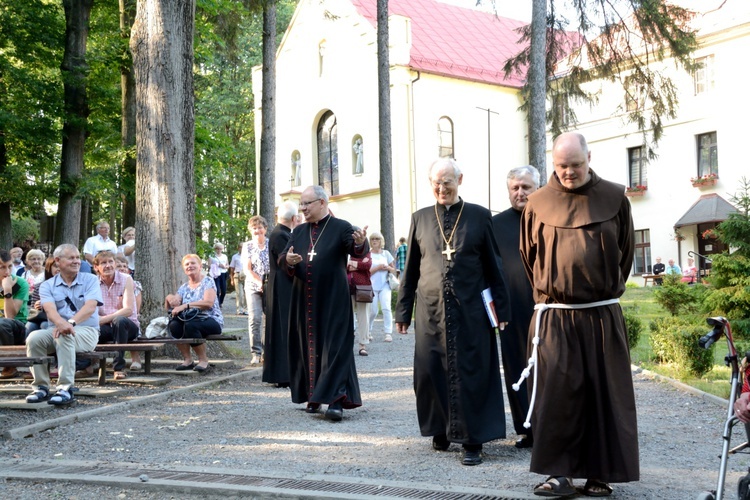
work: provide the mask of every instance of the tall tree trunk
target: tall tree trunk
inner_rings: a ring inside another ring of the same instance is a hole
[[[533,0],[532,11],[530,50],[530,62],[527,75],[528,80],[529,102],[528,128],[529,132],[529,163],[539,169],[541,184],[546,183],[547,176],[546,171],[546,63],[547,9],[546,0]]]
[[[276,112],[275,105],[276,83],[275,61],[276,53],[276,0],[266,0],[264,4],[263,19],[262,53],[263,57],[262,72],[262,106],[260,152],[259,199],[259,212],[271,225],[275,219],[274,215],[275,197],[275,143],[275,134]]]
[[[392,184],[392,152],[391,129],[390,88],[388,4],[388,0],[377,0],[377,44],[378,66],[378,99],[379,123],[380,190],[381,232],[384,237],[384,249],[394,249],[393,191]]]
[[[78,246],[80,242],[79,228],[81,213],[81,203],[77,195],[80,181],[84,166],[84,150],[89,112],[86,87],[88,67],[85,59],[90,17],[93,0],[63,0],[66,21],[65,46],[61,68],[64,87],[64,121],[62,133],[62,145],[57,225],[54,244],[71,243]]]
[[[11,206],[9,201],[0,202],[0,248],[9,250],[13,245],[13,240],[11,218]],[[0,128],[0,176],[4,176],[7,169],[7,150],[4,131]]]
[[[136,139],[137,153],[136,202],[139,209],[136,214],[136,251],[139,279],[148,294],[144,294],[141,314],[146,322],[163,311],[163,300],[167,294],[174,293],[180,283],[184,281],[180,260],[186,254],[195,252],[194,123],[193,72],[193,45],[195,14],[195,0],[138,0],[137,12],[130,42],[136,86]]]
[[[135,193],[136,159],[133,151],[136,141],[136,117],[135,80],[133,75],[132,58],[129,52],[120,68],[121,74],[121,112],[122,116],[121,123],[121,144],[126,153],[121,165],[121,174],[120,178],[122,193],[122,228],[135,225]],[[136,14],[136,0],[119,0],[120,12],[120,28],[122,37],[128,40]]]

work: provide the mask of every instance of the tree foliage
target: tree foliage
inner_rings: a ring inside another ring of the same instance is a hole
[[[547,118],[552,135],[556,136],[577,123],[573,105],[583,103],[597,103],[597,94],[586,89],[586,84],[598,80],[618,82],[629,99],[643,104],[625,115],[627,122],[635,124],[642,133],[649,157],[655,157],[655,148],[663,133],[665,119],[675,117],[678,103],[676,86],[657,63],[671,57],[676,66],[692,72],[696,67],[691,55],[697,47],[696,33],[690,25],[693,13],[679,6],[659,0],[572,0],[575,19],[568,19],[554,8],[563,3],[550,0],[546,18],[547,42],[545,52],[546,69],[552,83],[547,86],[546,95],[551,104]],[[506,73],[525,68],[533,58],[529,41],[532,27],[528,26],[521,30],[521,42],[527,47],[518,56],[508,61],[505,67]],[[530,127],[546,128],[546,124],[530,122]],[[561,54],[570,54],[564,60]]]
[[[709,281],[713,288],[704,301],[707,308],[711,313],[724,315],[730,319],[736,332],[745,339],[750,339],[750,182],[743,176],[738,192],[730,198],[738,210],[717,226],[718,237],[735,251],[730,254],[724,254],[713,257]]]

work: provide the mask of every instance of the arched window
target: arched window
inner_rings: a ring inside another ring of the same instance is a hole
[[[301,167],[302,169],[301,155],[299,151],[295,150],[291,155],[291,174],[290,179],[292,187],[297,187],[301,186]]]
[[[453,123],[450,118],[443,116],[438,121],[438,141],[439,149],[438,156],[442,158],[448,157],[449,158],[455,158],[454,143],[454,136]]]
[[[363,174],[364,170],[364,159],[363,155],[364,151],[363,146],[363,138],[359,135],[355,135],[352,142],[352,173],[355,175],[359,175]]]
[[[331,111],[327,111],[321,118],[318,124],[317,131],[318,167],[318,184],[324,188],[331,195],[337,195],[339,191],[338,155],[337,142],[337,126],[336,117]]]

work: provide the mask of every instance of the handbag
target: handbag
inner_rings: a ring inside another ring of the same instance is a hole
[[[146,328],[145,333],[145,337],[150,339],[157,338],[164,338],[169,336],[168,329],[169,317],[165,316],[153,318]]]
[[[394,275],[390,273],[389,272],[388,279],[388,283],[392,291],[398,290],[400,283],[399,279]]]
[[[355,291],[355,301],[365,303],[372,303],[374,296],[373,290],[371,285],[354,285]]]

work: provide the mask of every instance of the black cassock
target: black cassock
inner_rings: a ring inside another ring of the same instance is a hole
[[[427,437],[445,433],[450,441],[463,444],[477,444],[505,437],[505,416],[496,336],[489,322],[481,296],[482,290],[489,287],[492,292],[499,321],[510,320],[509,300],[497,247],[492,231],[491,214],[486,208],[460,201],[447,212],[442,204],[422,209],[412,215],[406,263],[398,298],[396,322],[410,323],[415,302],[415,333],[414,386],[417,402],[417,411],[421,434]],[[442,253],[445,247],[435,213],[435,207],[446,238],[457,228],[450,244],[455,250],[450,260]]]
[[[269,239],[269,270],[268,283],[266,291],[266,314],[264,352],[264,363],[262,377],[262,381],[268,383],[289,384],[288,343],[287,339],[291,296],[293,278],[283,269],[279,269],[278,260],[280,256],[284,251],[291,236],[291,229],[283,224],[277,224],[271,233]]]
[[[288,269],[294,276],[289,323],[289,358],[291,395],[293,403],[305,403],[330,404],[339,400],[345,409],[358,407],[362,405],[353,352],[353,315],[346,271],[347,256],[360,257],[370,251],[367,241],[360,247],[355,247],[352,225],[344,220],[327,216],[319,222],[302,224],[293,231],[286,249],[280,257],[283,269]],[[301,263],[288,268],[284,257],[290,247],[303,258]],[[314,256],[311,251],[314,242]]]
[[[523,427],[529,406],[527,383],[521,383],[519,392],[513,390],[512,385],[518,381],[521,374],[527,365],[527,342],[530,322],[534,311],[534,302],[532,290],[520,253],[520,230],[521,212],[511,208],[492,217],[492,223],[495,236],[503,263],[503,269],[512,298],[512,320],[500,336],[502,359],[505,381],[515,432],[520,435],[530,435],[531,431]]]

